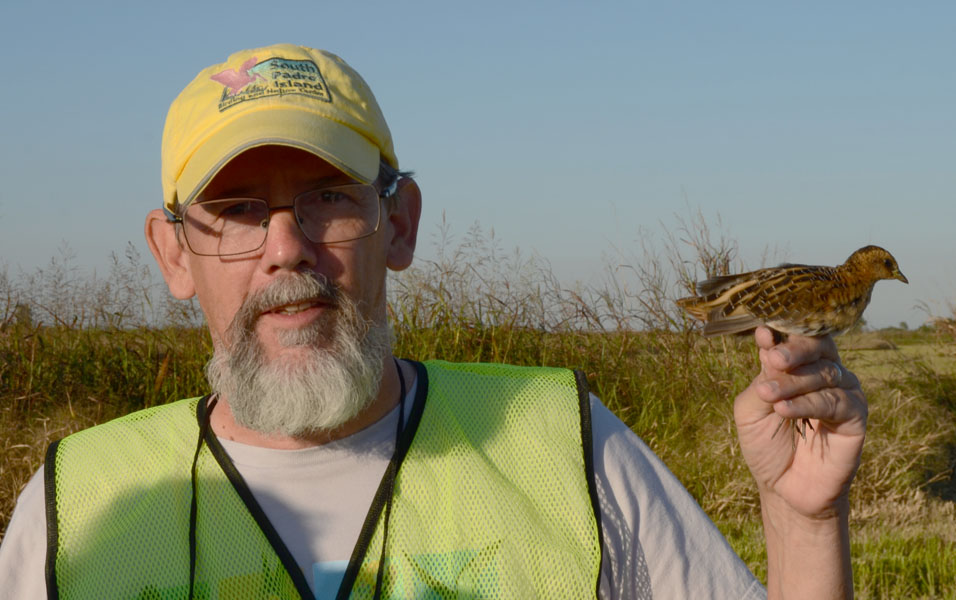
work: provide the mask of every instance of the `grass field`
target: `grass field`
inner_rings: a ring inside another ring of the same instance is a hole
[[[392,281],[390,311],[397,338],[398,357],[570,366],[585,370],[595,392],[664,459],[759,577],[766,577],[756,489],[739,454],[731,414],[732,399],[757,372],[756,354],[751,339],[703,340],[672,306],[682,283],[667,280],[659,258],[630,269],[629,281],[618,271],[605,287],[566,289],[557,283],[546,266],[515,253],[503,255],[481,235],[474,235],[432,263],[424,263]],[[48,443],[67,434],[142,407],[206,392],[202,371],[211,344],[191,305],[169,304],[155,291],[136,255],[128,255],[106,279],[83,278],[61,261],[33,274],[15,277],[0,269],[0,431],[6,444],[0,470],[0,529],[5,529],[19,491],[38,466]],[[854,576],[858,598],[956,598],[956,342],[948,320],[935,327],[850,334],[837,339],[845,364],[860,376],[870,403],[870,421],[862,464],[851,492]],[[727,255],[698,253],[700,268],[708,271],[708,256],[728,266]]]

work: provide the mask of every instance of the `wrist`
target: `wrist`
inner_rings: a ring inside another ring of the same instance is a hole
[[[853,598],[853,588],[848,521],[849,503],[846,497],[840,498],[827,510],[811,515],[803,514],[778,497],[771,499],[762,496],[761,510],[767,545],[768,571],[768,598]]]
[[[799,524],[811,530],[823,528],[835,520],[848,520],[850,510],[848,494],[844,493],[821,506],[814,502],[810,505],[803,505],[789,501],[779,494],[775,492],[762,489],[758,487],[763,520],[769,519],[774,522]]]

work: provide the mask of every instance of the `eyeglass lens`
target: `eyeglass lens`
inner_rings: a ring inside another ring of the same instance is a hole
[[[380,202],[378,193],[374,186],[366,184],[351,184],[308,191],[294,198],[293,205],[269,207],[266,200],[249,198],[232,198],[199,202],[188,206],[183,218],[185,236],[191,250],[196,254],[224,256],[252,252],[265,244],[271,211],[293,208],[297,222],[304,235],[313,243],[338,243],[369,236],[378,229]]]

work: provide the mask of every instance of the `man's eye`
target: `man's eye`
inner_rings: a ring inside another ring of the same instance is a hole
[[[325,190],[320,193],[320,201],[324,204],[339,204],[351,201],[351,199],[349,195],[341,191],[333,190]]]
[[[226,204],[220,213],[220,217],[227,218],[236,218],[245,216],[255,211],[256,206],[254,202],[246,201]]]

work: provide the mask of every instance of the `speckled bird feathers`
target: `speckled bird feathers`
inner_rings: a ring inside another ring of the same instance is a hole
[[[897,279],[907,283],[891,254],[878,246],[868,246],[858,250],[842,265],[836,267],[789,264],[740,274],[717,277],[699,282],[696,287],[698,296],[679,299],[677,303],[690,314],[705,323],[703,332],[705,336],[746,333],[763,324],[782,333],[807,336],[817,336],[842,333],[856,323],[869,303],[875,283],[882,279]]]

